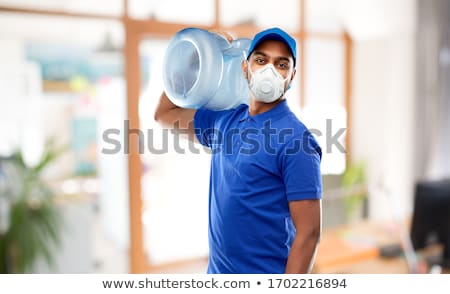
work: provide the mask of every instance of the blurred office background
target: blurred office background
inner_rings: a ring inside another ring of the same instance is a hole
[[[323,135],[318,137],[324,152],[322,167],[324,185],[323,208],[324,232],[365,224],[379,224],[383,234],[407,248],[403,234],[408,231],[413,210],[416,184],[420,181],[450,178],[450,0],[259,0],[255,1],[221,0],[65,0],[0,0],[0,238],[0,264],[3,272],[59,273],[201,273],[205,271],[208,253],[207,222],[209,171],[209,154],[190,152],[186,141],[180,142],[185,153],[176,152],[171,134],[164,131],[153,121],[153,112],[163,88],[162,75],[163,57],[170,38],[182,28],[193,26],[230,32],[236,36],[250,38],[261,29],[278,26],[288,31],[297,39],[299,61],[296,81],[287,95],[288,103],[308,127],[320,130]],[[329,266],[340,263],[338,252],[318,248],[318,262]],[[397,272],[399,268],[379,267],[331,269],[327,272]],[[378,246],[368,235],[363,238],[347,236],[357,251],[362,248]],[[341,129],[347,129],[337,138],[347,152],[342,152],[328,141]],[[374,257],[367,249],[358,256],[350,256],[346,264]],[[139,156],[138,128],[143,132],[144,152]],[[167,152],[158,152],[164,144],[168,139]]]

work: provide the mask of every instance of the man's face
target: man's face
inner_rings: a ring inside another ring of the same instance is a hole
[[[288,82],[289,84],[291,82],[295,74],[294,64],[292,56],[290,51],[287,45],[281,41],[269,40],[265,41],[258,45],[249,58],[248,63],[244,61],[243,66],[243,71],[246,78],[248,81],[250,78],[248,68],[249,65],[251,72],[254,72],[270,63],[271,63],[281,76],[285,79],[289,77]]]

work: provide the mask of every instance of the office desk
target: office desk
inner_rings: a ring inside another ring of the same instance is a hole
[[[407,261],[402,252],[397,256],[387,258],[380,255],[380,246],[392,244],[400,244],[400,234],[401,226],[408,228],[408,223],[398,225],[394,223],[378,223],[363,221],[359,223],[324,230],[317,254],[313,271],[315,273],[349,273],[372,274],[401,274],[410,272]],[[441,249],[438,245],[423,251],[419,252],[418,258],[421,262],[421,271],[426,272],[429,270],[423,259],[424,256],[435,254]],[[444,273],[450,273],[448,269],[445,269]]]

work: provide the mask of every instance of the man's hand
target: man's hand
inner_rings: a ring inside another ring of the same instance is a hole
[[[209,32],[217,34],[222,36],[227,39],[230,43],[237,38],[236,37],[233,33],[227,31],[221,30],[210,30]]]

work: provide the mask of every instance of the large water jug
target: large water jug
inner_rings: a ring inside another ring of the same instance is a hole
[[[187,28],[178,32],[170,41],[164,57],[163,66],[163,80],[166,93],[170,100],[179,107],[188,108],[198,108],[202,107],[214,110],[230,109],[248,101],[248,85],[242,74],[241,64],[246,56],[251,40],[243,38],[230,42],[221,35],[197,28]]]

